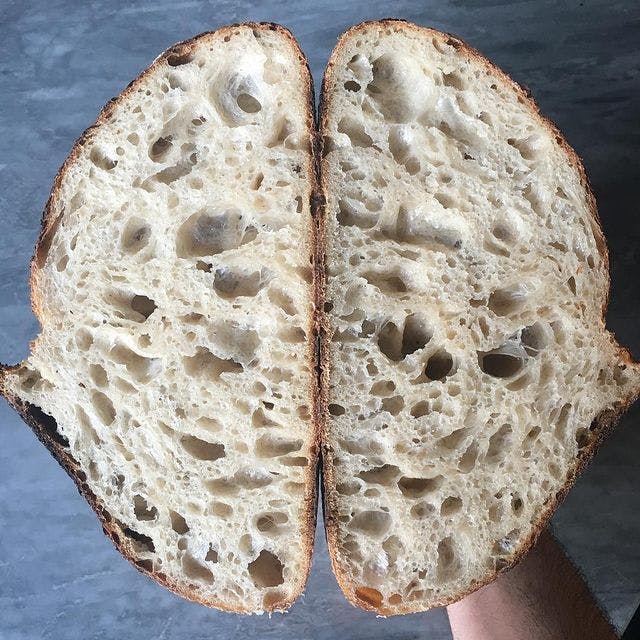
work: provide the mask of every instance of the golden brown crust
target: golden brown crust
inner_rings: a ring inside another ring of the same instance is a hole
[[[340,36],[326,67],[321,88],[319,110],[319,135],[320,141],[326,128],[330,99],[329,86],[331,75],[337,59],[349,39],[359,32],[372,27],[397,27],[434,38],[452,46],[489,70],[516,93],[520,102],[530,108],[532,112],[550,132],[557,143],[567,155],[567,159],[578,171],[586,194],[590,212],[595,224],[592,226],[598,250],[602,258],[607,277],[607,289],[602,309],[602,329],[604,330],[609,291],[609,264],[608,251],[602,230],[594,196],[581,159],[565,139],[555,124],[543,115],[527,89],[516,82],[479,52],[456,36],[394,18],[361,23],[350,28]],[[569,471],[562,487],[550,500],[532,528],[530,535],[511,556],[504,567],[472,583],[466,591],[430,603],[430,607],[445,606],[459,600],[496,579],[498,575],[508,570],[518,563],[535,542],[540,533],[548,523],[552,515],[621,415],[640,395],[639,388],[614,409],[607,409],[594,419],[590,431],[590,441],[580,450],[574,466]],[[357,586],[351,579],[347,568],[341,564],[338,553],[338,523],[335,517],[336,507],[334,500],[335,475],[331,460],[331,451],[327,441],[326,424],[323,424],[323,468],[322,498],[325,530],[333,570],[340,587],[350,603],[357,607],[385,616],[419,612],[425,609],[418,604],[389,607],[378,607],[356,596]],[[323,387],[322,396],[326,409],[330,370],[329,346],[331,329],[327,314],[321,310],[318,325],[323,328],[321,349],[320,378]],[[628,351],[618,345],[620,359],[630,365],[635,365]],[[322,196],[329,191],[320,165],[320,187]]]
[[[61,186],[65,175],[77,160],[83,146],[91,140],[97,128],[109,121],[116,106],[137,90],[150,74],[166,63],[176,64],[204,40],[229,34],[240,28],[276,31],[287,40],[298,56],[304,80],[303,92],[308,106],[307,117],[311,152],[308,165],[308,174],[311,181],[312,207],[317,188],[317,175],[315,161],[315,116],[313,82],[307,60],[291,32],[278,24],[265,22],[259,23],[248,22],[226,26],[216,31],[206,32],[174,45],[163,53],[119,94],[104,106],[93,125],[86,129],[74,144],[67,158],[55,176],[52,190],[43,213],[40,233],[31,262],[30,284],[32,308],[37,318],[42,320],[42,308],[37,283],[39,272],[43,265],[61,216],[58,207]],[[204,605],[236,613],[253,613],[252,609],[230,607],[222,602],[201,597],[196,588],[189,590],[175,583],[163,573],[154,571],[137,558],[134,548],[127,535],[88,487],[85,474],[65,446],[64,439],[55,429],[55,420],[33,405],[26,403],[5,389],[3,383],[5,375],[18,367],[0,366],[0,392],[15,409],[74,481],[79,491],[99,517],[105,533],[124,557],[140,571],[177,594]],[[266,611],[285,611],[304,589],[310,568],[316,521],[317,463],[320,433],[315,427],[310,454],[311,460],[305,474],[304,519],[301,527],[306,555],[300,578],[300,590],[287,599],[271,604]],[[316,358],[316,319],[311,313],[308,323],[310,337],[308,351],[310,370],[314,370]],[[309,391],[310,402],[317,412],[317,383],[312,379]],[[316,235],[313,221],[310,221],[308,240],[309,246],[315,252]],[[313,418],[315,426],[321,420],[316,413]]]

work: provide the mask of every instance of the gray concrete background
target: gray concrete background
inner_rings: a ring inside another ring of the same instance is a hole
[[[12,363],[23,358],[38,328],[28,303],[28,262],[52,179],[78,134],[93,121],[100,108],[169,45],[205,30],[246,19],[277,21],[292,29],[309,59],[318,88],[326,60],[339,33],[358,21],[392,15],[457,33],[531,88],[543,111],[558,124],[584,161],[596,192],[612,258],[612,291],[607,323],[640,358],[640,334],[637,317],[640,310],[640,219],[637,215],[640,181],[638,117],[640,113],[640,5],[635,1],[585,0],[581,2],[483,0],[427,0],[423,2],[270,1],[261,3],[248,1],[156,0],[143,2],[50,0],[46,2],[0,1],[0,361]],[[384,620],[351,608],[343,599],[330,572],[323,535],[319,530],[313,569],[306,593],[289,614],[247,618],[211,611],[170,594],[139,574],[115,550],[69,479],[4,402],[0,406],[0,640],[65,639],[153,639],[247,638],[444,640],[451,638],[444,610]],[[554,517],[554,529],[618,628],[624,628],[640,598],[640,410],[634,409],[623,420]]]

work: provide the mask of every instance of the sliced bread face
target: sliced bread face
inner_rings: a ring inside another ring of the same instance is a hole
[[[315,385],[312,355],[313,285],[309,257],[312,252],[311,198],[314,188],[312,86],[307,64],[290,32],[276,25],[244,24],[205,34],[171,48],[103,110],[96,124],[82,136],[56,178],[32,266],[32,300],[42,328],[27,361],[1,371],[0,388],[65,467],[102,520],[106,533],[138,568],[185,597],[230,611],[253,612],[286,608],[303,590],[309,568],[315,521],[316,438],[312,418]]]
[[[582,164],[554,126],[542,117],[524,90],[475,51],[452,36],[394,20],[359,25],[342,36],[326,70],[321,100],[321,187],[326,201],[325,220],[327,279],[324,325],[326,332],[322,365],[328,414],[324,435],[324,494],[327,532],[334,568],[344,593],[354,604],[385,614],[419,611],[454,601],[487,582],[516,561],[531,544],[615,417],[639,394],[639,368],[604,328],[603,316],[608,292],[607,251]]]

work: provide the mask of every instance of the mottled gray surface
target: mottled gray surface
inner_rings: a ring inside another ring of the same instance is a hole
[[[640,310],[640,218],[636,215],[640,184],[638,116],[640,112],[640,7],[636,1],[514,2],[507,0],[429,0],[425,2],[373,2],[321,1],[222,2],[157,0],[148,2],[52,0],[46,3],[0,0],[0,347],[0,362],[15,362],[26,355],[28,342],[38,331],[28,304],[28,261],[52,178],[78,134],[93,121],[100,107],[171,43],[226,23],[247,19],[279,21],[292,29],[308,54],[317,85],[336,36],[347,26],[364,19],[394,15],[457,33],[531,88],[542,108],[560,127],[584,159],[600,203],[600,212],[612,253],[612,292],[608,323],[625,343],[640,357],[640,335],[637,317]],[[66,639],[146,639],[253,638],[446,639],[451,637],[443,610],[383,621],[346,605],[330,572],[323,535],[319,532],[314,565],[305,597],[285,616],[247,618],[211,611],[172,595],[143,577],[118,555],[68,478],[4,402],[0,406],[0,636],[2,640]],[[623,628],[640,600],[640,428],[640,409],[627,415],[554,517],[555,530],[617,626]]]

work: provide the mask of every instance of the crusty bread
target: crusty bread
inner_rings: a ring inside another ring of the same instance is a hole
[[[68,472],[101,518],[106,533],[139,569],[187,598],[227,610],[253,612],[286,608],[303,589],[309,568],[315,521],[316,438],[312,415],[314,388],[310,198],[315,188],[313,155],[313,93],[307,64],[290,32],[273,24],[243,24],[205,34],[171,48],[101,112],[96,124],[80,138],[55,180],[32,267],[32,301],[42,329],[26,362],[1,370],[0,388]]]
[[[524,554],[616,416],[639,394],[640,370],[604,327],[603,316],[608,294],[608,254],[581,161],[552,124],[541,115],[525,91],[475,51],[455,37],[395,20],[355,26],[341,37],[326,70],[321,99],[320,128],[323,144],[321,183],[325,204],[327,278],[322,359],[323,402],[329,406],[323,445],[325,520],[333,565],[342,589],[352,603],[387,615],[416,611],[452,602],[492,579]]]

